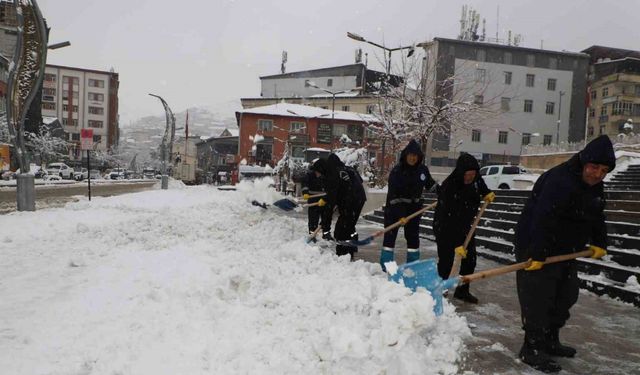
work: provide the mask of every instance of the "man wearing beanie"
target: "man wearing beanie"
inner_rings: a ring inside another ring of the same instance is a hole
[[[607,238],[604,213],[605,205],[603,179],[615,166],[615,154],[610,139],[604,134],[591,142],[580,152],[567,161],[543,173],[535,184],[518,222],[514,243],[517,262],[532,260],[531,266],[518,272],[516,276],[523,328],[525,332],[524,342],[519,355],[520,359],[534,368],[548,373],[561,371],[561,366],[550,357],[574,357],[576,349],[560,344],[559,331],[570,317],[569,310],[578,299],[579,285],[576,260],[546,265],[542,264],[547,257],[583,251],[588,243],[593,251],[592,258],[600,258],[606,254]]]

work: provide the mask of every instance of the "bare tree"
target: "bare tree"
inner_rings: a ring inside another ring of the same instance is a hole
[[[65,139],[53,135],[51,128],[44,124],[41,124],[38,133],[25,132],[26,146],[34,152],[40,155],[41,161],[44,165],[46,165],[54,161],[68,156],[68,145]]]

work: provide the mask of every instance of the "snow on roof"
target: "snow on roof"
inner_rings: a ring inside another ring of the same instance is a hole
[[[43,124],[48,125],[49,125],[54,122],[58,120],[58,119],[59,118],[55,117],[42,116],[42,120]]]
[[[317,107],[287,103],[278,103],[273,105],[244,109],[236,112],[243,114],[258,114],[278,116],[291,117],[318,118],[331,118],[332,116],[337,120],[365,122],[376,123],[380,121],[375,116],[368,114],[364,114],[353,112],[337,111],[333,112],[330,110]]]
[[[273,170],[270,166],[269,168],[260,166],[252,165],[239,165],[239,173],[273,173]]]
[[[337,97],[354,97],[359,96],[359,92],[357,91],[351,91],[347,92],[334,95]],[[310,97],[315,98],[322,98],[327,97],[331,98],[333,96],[327,93],[318,93],[320,94],[315,94]]]
[[[307,148],[306,151],[317,152],[330,152],[330,150],[326,150],[328,149],[313,147],[315,148]]]
[[[226,135],[222,135],[226,132],[228,132],[233,137],[239,136],[239,129],[237,128],[226,128],[217,136],[220,137],[226,137]]]

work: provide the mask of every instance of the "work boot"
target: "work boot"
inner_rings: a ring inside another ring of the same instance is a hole
[[[459,299],[465,302],[474,304],[478,304],[478,298],[472,295],[469,290],[469,286],[470,285],[467,284],[457,287],[454,293],[454,298]]]
[[[410,263],[416,261],[420,259],[420,253],[419,249],[408,249],[407,252],[407,258],[406,263]]]
[[[394,261],[394,252],[393,248],[383,247],[380,254],[380,264],[384,273],[386,270],[385,263]]]
[[[322,239],[326,240],[327,241],[335,241],[335,240],[332,236],[330,231],[325,231],[324,233],[323,231]]]
[[[519,358],[526,364],[539,371],[546,373],[553,373],[561,371],[561,366],[550,357],[545,351],[546,344],[545,346],[544,334],[535,332],[525,332],[525,337],[524,342],[519,354]]]
[[[564,345],[559,342],[559,328],[553,328],[547,331],[546,340],[546,351],[548,355],[554,356],[571,358],[575,356],[576,352],[574,348]]]

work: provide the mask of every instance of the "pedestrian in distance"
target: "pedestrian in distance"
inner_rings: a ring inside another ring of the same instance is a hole
[[[384,227],[400,221],[404,224],[404,233],[407,244],[407,253],[406,262],[409,263],[420,259],[419,242],[419,226],[421,215],[407,221],[406,217],[422,208],[424,203],[422,196],[424,190],[429,191],[437,185],[431,176],[429,170],[423,163],[424,155],[418,142],[412,139],[401,152],[399,161],[389,174],[388,183],[388,191],[384,211]],[[380,254],[380,264],[383,270],[386,271],[385,263],[393,261],[395,244],[398,232],[398,227],[384,234],[383,247]]]
[[[308,227],[310,236],[314,234],[319,224],[322,226],[322,238],[326,240],[333,240],[331,233],[331,224],[333,212],[328,210],[326,205],[322,206],[316,206],[308,207]],[[318,202],[322,199],[321,197],[309,198],[309,196],[318,194],[323,191],[323,186],[321,177],[317,176],[315,170],[309,169],[302,178],[301,182],[303,199],[307,200],[308,205]],[[322,159],[315,161],[326,165],[326,160]],[[311,241],[316,242],[315,236]]]
[[[464,152],[457,160],[455,169],[444,181],[438,191],[438,200],[434,215],[433,228],[437,244],[438,258],[438,273],[442,279],[447,279],[450,275],[456,253],[462,257],[459,275],[473,274],[476,264],[475,235],[471,239],[466,249],[463,245],[477,213],[481,200],[490,203],[495,199],[495,195],[487,186],[479,173],[479,165],[475,157]],[[469,284],[465,284],[456,288],[454,297],[470,303],[478,303],[478,299],[470,293]]]
[[[605,204],[603,179],[615,166],[615,154],[610,139],[604,134],[592,141],[581,151],[565,162],[543,173],[536,182],[517,224],[514,243],[517,262],[531,260],[531,266],[516,273],[517,289],[525,338],[519,356],[522,361],[536,369],[548,373],[561,371],[561,367],[552,357],[574,357],[576,349],[559,343],[559,332],[570,316],[569,310],[577,302],[579,291],[576,260],[544,265],[544,261],[547,257],[583,251],[588,243],[593,253],[592,258],[600,258],[606,254],[607,240],[604,211]]]
[[[345,244],[345,242],[358,240],[358,235],[355,227],[360,214],[366,200],[366,195],[360,175],[354,168],[344,165],[337,155],[331,153],[325,162],[319,160],[314,163],[312,168],[316,173],[318,177],[322,177],[323,186],[327,196],[320,201],[326,201],[325,210],[333,211],[336,206],[339,215],[335,225],[334,234],[335,240],[341,242],[336,245],[336,254],[339,256],[349,254],[352,261],[354,253],[357,252],[357,247]]]

